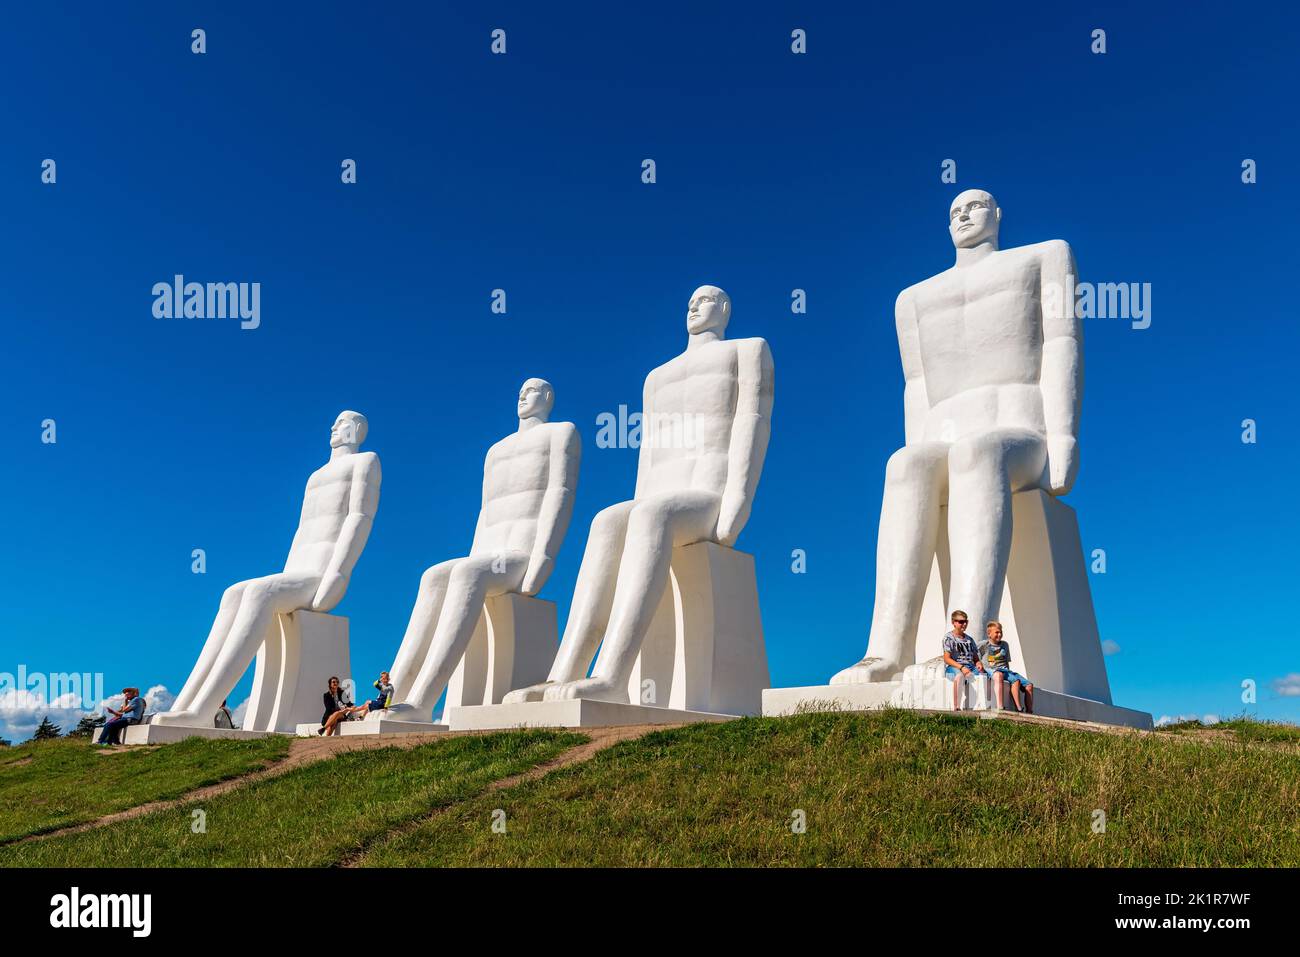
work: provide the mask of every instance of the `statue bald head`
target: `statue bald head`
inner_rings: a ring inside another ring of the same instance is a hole
[[[547,421],[554,402],[554,390],[550,383],[543,379],[534,377],[526,380],[521,387],[518,395],[517,410],[519,419],[537,418],[543,422]]]
[[[731,299],[721,288],[711,285],[703,285],[692,294],[688,307],[687,325],[688,333],[694,335],[708,331],[716,331],[720,337],[724,334],[731,315]]]
[[[949,230],[954,246],[959,249],[974,247],[989,241],[997,249],[1001,211],[994,197],[985,190],[972,189],[959,193],[950,206],[950,219]]]
[[[355,451],[364,441],[368,431],[368,422],[365,416],[358,412],[346,410],[338,415],[331,429],[330,447],[335,449],[349,447]]]

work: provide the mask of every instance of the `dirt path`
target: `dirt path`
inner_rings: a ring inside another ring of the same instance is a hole
[[[178,798],[154,801],[102,816],[91,821],[17,839],[13,844],[69,835],[197,801],[206,800],[262,780],[273,778],[298,768],[351,751],[388,747],[407,748],[452,737],[498,733],[484,731],[424,734],[292,738],[287,756],[264,768],[189,791]],[[575,729],[576,733],[586,734],[591,741],[572,748],[553,759],[526,772],[492,783],[491,789],[507,787],[542,775],[560,767],[586,760],[597,752],[618,742],[677,725],[639,725],[623,727]]]
[[[654,731],[680,727],[676,724],[658,724],[572,729],[576,733],[587,735],[590,741],[573,747],[550,760],[521,773],[497,780],[488,785],[483,794],[510,788],[527,781],[538,779],[555,770],[587,761],[597,753],[620,742],[637,738]],[[445,813],[450,806],[435,808],[431,813],[385,832],[347,855],[334,866],[347,868],[356,867],[373,846],[402,835],[423,825]]]

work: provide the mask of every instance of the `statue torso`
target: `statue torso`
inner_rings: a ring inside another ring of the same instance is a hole
[[[920,356],[930,408],[924,436],[928,440],[953,441],[962,435],[1002,427],[1021,427],[1041,432],[1045,430],[1039,388],[1043,336],[1040,293],[1041,247],[1029,246],[994,252],[973,266],[951,268],[908,289],[915,313]]]

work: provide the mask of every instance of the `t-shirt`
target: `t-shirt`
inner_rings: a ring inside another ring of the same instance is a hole
[[[1010,669],[1011,665],[1011,655],[1008,643],[1004,640],[995,644],[990,640],[981,644],[979,649],[980,655],[985,665],[989,670]]]
[[[391,699],[394,692],[394,686],[390,683],[385,683],[377,680],[372,684],[379,691],[379,700],[383,702],[385,708],[391,703]]]
[[[952,632],[948,632],[943,639],[943,651],[960,664],[973,669],[978,655],[978,648],[973,638],[968,635],[959,638]]]
[[[126,705],[123,716],[134,722],[139,722],[143,715],[145,704],[143,698],[137,695]]]

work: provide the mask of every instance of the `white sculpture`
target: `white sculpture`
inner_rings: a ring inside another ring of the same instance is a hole
[[[170,711],[156,715],[153,724],[211,728],[216,710],[232,690],[275,625],[277,616],[303,609],[320,612],[330,611],[343,598],[353,569],[366,543],[378,504],[381,476],[379,459],[374,452],[358,452],[367,435],[367,420],[359,412],[345,411],[338,416],[330,432],[331,453],[328,462],[312,474],[307,483],[299,524],[283,572],[234,584],[225,591],[214,624],[194,668]]]
[[[1039,489],[1055,497],[1069,492],[1078,467],[1077,429],[1083,380],[1082,331],[1071,302],[1061,306],[1062,291],[1074,289],[1075,266],[1070,247],[1060,239],[1001,251],[997,245],[1001,210],[988,192],[968,189],[951,205],[949,231],[956,250],[956,265],[901,292],[896,302],[896,324],[905,379],[904,404],[906,444],[888,461],[879,530],[875,603],[866,658],[832,678],[831,684],[890,681],[914,661],[918,622],[940,539],[940,513],[946,504],[949,562],[948,607],[965,609],[978,635],[987,621],[998,616],[1012,542],[1012,494]],[[1103,689],[1105,676],[1098,647],[1095,656]]]
[[[521,386],[517,402],[518,430],[490,447],[485,460],[481,508],[469,556],[443,562],[424,571],[412,616],[391,672],[395,706],[370,714],[368,720],[429,721],[431,712],[465,653],[488,598],[514,592],[530,597],[540,591],[551,572],[571,518],[580,464],[581,444],[577,430],[571,422],[548,423],[555,396],[550,383],[532,377]]]
[[[723,336],[731,314],[731,300],[720,288],[705,285],[691,296],[687,317],[688,342],[685,352],[651,372],[644,383],[642,433],[634,498],[601,510],[592,523],[563,639],[547,682],[510,692],[505,703],[582,699],[628,703],[628,682],[668,580],[674,547],[707,541],[731,547],[748,519],[768,444],[773,397],[773,362],[766,342],[760,338],[727,341]],[[584,677],[598,646],[600,650],[592,678]]]

